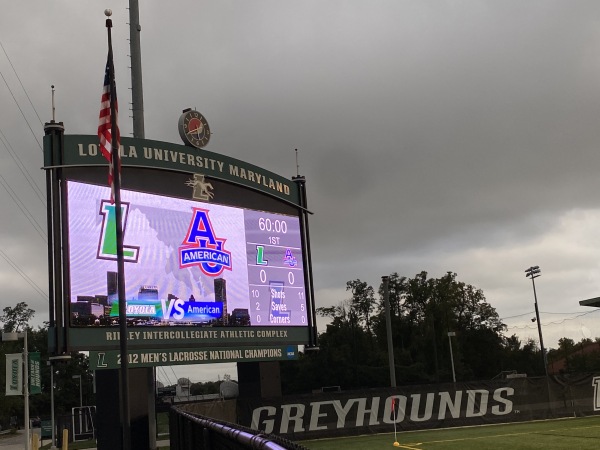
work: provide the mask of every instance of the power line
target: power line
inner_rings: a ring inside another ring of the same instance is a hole
[[[597,312],[598,312],[598,309],[593,310],[578,314],[576,316],[567,318],[561,320],[550,322],[546,324],[542,324],[542,326],[553,325],[559,325],[567,321],[574,320],[580,317]]]
[[[36,220],[34,216],[19,197],[5,178],[0,173],[0,183],[17,207],[44,241],[47,242],[47,235],[45,229]],[[12,147],[0,128],[0,140],[10,156],[29,185],[42,204],[45,204],[44,194],[38,186],[17,153]],[[0,254],[13,269],[43,298],[47,300],[48,296],[44,290],[37,285],[35,281],[28,276],[3,250],[0,250]],[[40,143],[8,83],[2,72],[0,72],[2,78],[30,131],[40,149],[42,148]],[[0,45],[19,83],[39,121],[43,125],[41,120],[10,58],[1,42]]]
[[[591,314],[596,313],[600,311],[600,309],[595,309],[581,313],[579,313],[572,317],[565,318],[561,320],[552,321],[544,323],[542,323],[542,326],[545,327],[556,325],[560,325],[568,321],[574,320],[581,317]],[[514,326],[507,326],[507,330],[512,329],[534,329],[538,326],[534,325],[516,325]],[[518,316],[512,316],[515,317],[520,317]]]
[[[43,126],[43,122],[42,121],[25,88],[15,68],[4,47],[1,41],[0,42],[0,46],[2,49],[18,81],[29,102],[39,121],[42,126]]]
[[[6,80],[2,72],[0,70],[0,75],[4,81],[5,84],[10,93],[22,116],[36,142],[41,150],[42,150],[42,146],[32,128],[24,113],[15,97]]]
[[[0,183],[4,188],[11,198],[17,207],[18,207],[29,222],[45,242],[47,242],[47,236],[42,226],[38,224],[35,218],[25,205],[19,198],[4,177],[0,173]]]
[[[533,312],[527,312],[522,314],[511,316],[500,318],[499,320],[503,321],[503,320],[520,317],[525,316],[527,316],[532,314],[535,312],[531,311]]]
[[[3,142],[11,157],[38,197],[43,205],[45,202],[44,195],[27,170],[27,169],[19,157],[18,153],[14,151],[8,140],[0,129],[0,134],[3,138]],[[41,125],[43,126],[41,119],[26,90],[8,54],[1,41],[0,40],[0,45],[18,81]],[[13,99],[38,145],[41,149],[42,147],[38,139],[18,102],[2,72],[0,72],[3,80]]]
[[[164,378],[167,381],[168,385],[172,385],[177,383],[172,383],[172,382],[169,376],[166,372],[164,368],[161,366],[158,367],[159,371],[161,371]]]
[[[24,272],[19,267],[4,251],[0,249],[0,255],[20,274],[23,279],[29,283],[31,287],[41,295],[44,299],[48,300],[48,295]]]
[[[0,127],[0,140],[9,154],[32,189],[42,204],[45,205],[45,197],[43,193],[39,187],[38,187],[33,178],[13,148],[4,134]]]
[[[178,378],[173,368],[173,366],[169,366],[171,370],[172,371],[176,381],[176,385],[178,382]]]

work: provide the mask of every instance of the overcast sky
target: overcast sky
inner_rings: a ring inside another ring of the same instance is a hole
[[[316,304],[328,307],[349,298],[345,281],[361,278],[377,290],[382,276],[395,272],[410,278],[424,269],[435,279],[452,270],[460,281],[479,287],[508,327],[507,335],[538,339],[531,283],[523,270],[537,264],[543,271],[536,284],[545,344],[555,348],[560,337],[600,337],[600,312],[579,306],[579,300],[600,296],[600,5],[597,1],[447,0],[305,0],[299,3],[285,0],[181,0],[169,5],[155,0],[142,0],[140,14],[146,138],[181,143],[176,124],[183,108],[194,107],[205,115],[214,133],[206,149],[243,160],[291,178],[296,172],[295,148],[299,151],[300,172],[307,180]],[[131,135],[132,125],[127,109],[130,93],[127,2],[53,0],[49,2],[10,2],[0,16],[0,105],[0,206],[0,282],[4,289],[2,308],[24,300],[35,310],[38,323],[48,319],[45,190],[41,146],[43,123],[52,119],[51,84],[56,88],[56,117],[70,134],[95,134],[107,50],[104,8],[113,8],[113,36],[122,135]],[[194,381],[207,381],[232,370],[199,366],[194,369],[173,368]]]

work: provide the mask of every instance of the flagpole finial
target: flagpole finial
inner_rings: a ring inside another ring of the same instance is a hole
[[[106,27],[110,29],[111,27],[112,29],[112,21],[110,18],[110,17],[112,14],[112,10],[110,9],[105,9],[104,13],[107,18],[106,21]]]

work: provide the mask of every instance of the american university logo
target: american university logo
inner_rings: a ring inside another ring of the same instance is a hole
[[[214,277],[220,275],[224,269],[232,270],[231,253],[224,248],[226,239],[216,237],[209,216],[209,211],[201,208],[193,208],[192,216],[187,234],[179,250],[180,268],[198,266],[204,274]]]
[[[99,214],[103,216],[103,221],[101,230],[100,241],[98,247],[97,258],[117,261],[116,217],[116,205],[107,200],[102,200]],[[138,246],[123,245],[124,262],[138,263],[139,250]],[[123,236],[125,236],[126,225],[130,204],[124,202],[121,204]]]
[[[294,267],[298,265],[297,260],[293,255],[291,249],[287,248],[286,251],[283,261],[283,262],[291,267]]]

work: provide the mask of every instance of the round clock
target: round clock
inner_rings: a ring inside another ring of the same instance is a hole
[[[180,116],[178,125],[180,136],[185,144],[186,145],[198,148],[204,148],[208,143],[211,135],[209,126],[204,116],[197,111],[189,109],[183,111],[183,114]]]

